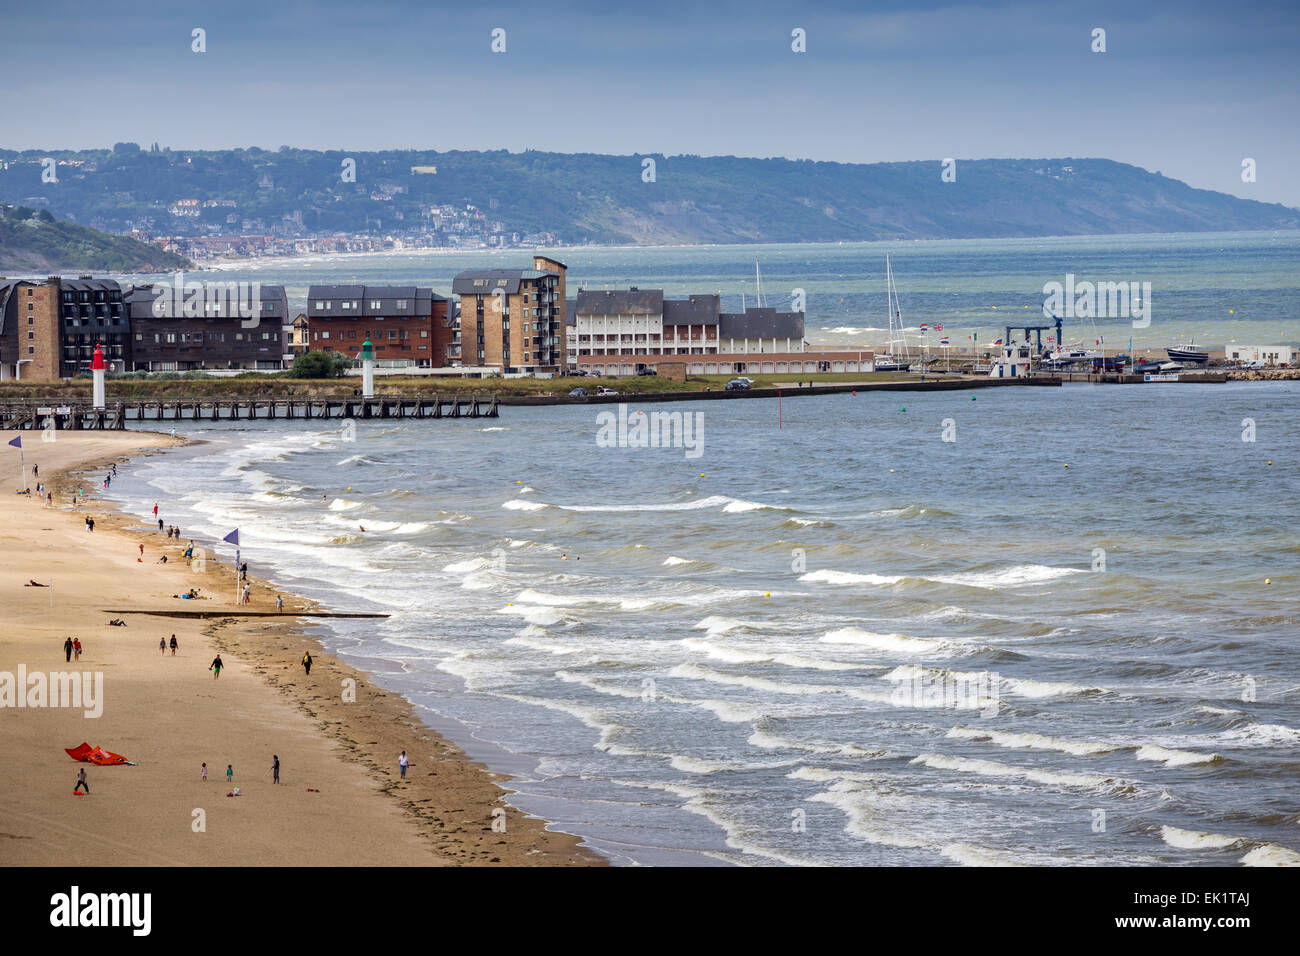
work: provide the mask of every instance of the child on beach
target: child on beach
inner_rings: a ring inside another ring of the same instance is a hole
[[[166,642],[164,638],[160,638],[159,647],[160,653],[165,655],[166,649]]]
[[[403,749],[399,757],[400,778],[405,780],[408,766],[408,758],[406,753]]]
[[[208,776],[208,769],[205,762],[201,766],[201,780],[206,783]]]
[[[138,545],[139,549],[139,556],[137,559],[137,563],[141,563],[143,557],[144,551],[144,547],[142,543]]]
[[[228,765],[226,772],[227,779],[228,785],[232,782],[233,778],[233,765]]]
[[[209,669],[213,671],[214,675],[214,679],[219,678],[222,669],[224,665],[219,653],[214,659]]]
[[[273,784],[278,784],[279,782],[280,762],[277,755],[273,755],[273,762],[272,766],[273,778]]]
[[[79,638],[75,638],[73,645],[75,660],[79,662],[83,649]]]
[[[276,604],[278,612],[283,613],[284,600],[282,595],[278,595],[277,598]]]
[[[89,795],[89,790],[85,767],[79,769],[77,776],[77,782],[74,788],[74,795],[82,788],[85,787],[85,793]]]

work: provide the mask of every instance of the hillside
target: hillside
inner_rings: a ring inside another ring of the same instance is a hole
[[[888,238],[957,238],[1293,228],[1300,226],[1300,211],[1202,190],[1133,166],[1103,159],[1020,159],[958,160],[956,182],[941,182],[939,161],[867,165],[732,157],[656,156],[656,182],[642,181],[642,156],[491,152],[259,150],[182,151],[120,143],[114,149],[56,153],[0,151],[0,200],[43,206],[58,216],[116,233],[139,227],[155,234],[187,236],[255,234],[287,237],[347,233],[423,236],[437,244],[471,245],[487,237],[551,233],[550,240],[568,243],[662,243],[866,240]],[[58,183],[41,182],[42,158],[58,160]],[[355,162],[355,181],[343,181],[346,159]]]
[[[0,206],[0,273],[50,273],[80,271],[111,272],[157,272],[190,266],[188,260],[126,236],[110,235],[95,229],[56,219],[50,213],[19,206]]]

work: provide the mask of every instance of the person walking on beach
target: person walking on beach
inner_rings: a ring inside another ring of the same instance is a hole
[[[219,653],[214,659],[209,669],[213,671],[215,679],[219,678],[221,671],[224,665]]]
[[[205,761],[201,766],[201,772],[200,770],[201,778],[202,782],[207,782],[208,776],[208,769]]]
[[[309,676],[312,663],[312,659],[309,652],[305,652],[301,662],[303,665],[305,670],[305,674]]]
[[[240,579],[246,581],[247,579],[247,563],[245,562],[240,565]]]
[[[158,505],[156,502],[153,506],[153,515],[156,519],[158,516]]]
[[[77,662],[79,663],[83,648],[79,638],[75,638],[73,643],[74,655]]]
[[[164,523],[162,519],[158,519],[158,529],[160,533],[164,530]]]
[[[279,784],[280,763],[278,755],[273,755],[273,762],[272,766],[273,778],[273,784]]]
[[[35,464],[33,466],[33,478],[39,477],[39,466]]]
[[[77,782],[74,788],[74,795],[84,787],[86,795],[90,793],[87,779],[87,775],[84,767],[79,769],[77,776]]]
[[[403,749],[399,757],[400,778],[405,780],[408,766],[408,758],[406,753]]]
[[[228,764],[226,772],[227,779],[228,785],[232,783],[233,777],[233,766]]]
[[[139,556],[136,562],[141,564],[144,552],[144,547],[142,543],[138,545],[139,549]]]
[[[95,522],[93,518],[87,517],[87,530],[92,533],[94,532],[95,528]]]
[[[65,661],[70,663],[74,647],[72,638],[70,636],[66,638],[64,645],[65,655]]]
[[[161,654],[165,655],[166,651],[166,642],[164,638],[160,638],[159,647]]]
[[[245,583],[242,593],[241,604],[248,605],[251,600],[251,587]]]
[[[278,595],[276,603],[277,609],[278,612],[282,613],[284,605],[284,600],[282,595]]]
[[[170,642],[171,656],[175,656],[178,648],[178,642],[175,634],[173,633],[171,636]]]

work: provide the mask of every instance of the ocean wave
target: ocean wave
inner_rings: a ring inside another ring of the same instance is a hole
[[[1251,850],[1241,858],[1240,863],[1246,866],[1258,867],[1265,866],[1276,866],[1293,867],[1300,866],[1300,853],[1286,847],[1271,843],[1266,843]]]
[[[503,503],[502,507],[509,510],[515,510],[531,512],[541,510],[550,506],[545,503],[519,499],[512,499]]]
[[[670,555],[662,563],[663,566],[676,566],[697,563],[699,563],[692,559],[688,559]]]
[[[943,857],[966,866],[991,867],[1019,867],[1027,864],[1010,852],[964,843],[953,843],[943,847],[939,852]]]
[[[1224,759],[1220,754],[1204,754],[1147,744],[1139,747],[1135,755],[1137,760],[1163,762],[1167,768],[1200,764],[1210,764],[1220,762]]]
[[[840,585],[867,584],[886,586],[896,584],[905,579],[900,576],[886,576],[867,573],[859,573],[824,569],[803,574],[797,579],[802,582],[835,584]]]
[[[755,730],[746,741],[752,746],[767,749],[794,749],[822,755],[830,755],[852,757],[880,757],[887,753],[883,750],[870,750],[851,744],[839,744],[810,741],[800,741],[777,735],[761,730]]]
[[[1015,733],[956,726],[946,734],[947,738],[977,740],[986,740],[994,745],[1010,749],[1050,750],[1077,755],[1091,755],[1112,752],[1122,748],[1118,745],[1094,741],[1077,741],[1065,740],[1032,733]]]
[[[722,672],[692,664],[676,665],[670,672],[670,676],[719,684],[744,687],[749,689],[789,695],[813,695],[843,693],[841,689],[837,687],[789,683],[767,678],[750,675],[741,675]]]
[[[328,507],[330,511],[350,511],[364,506],[364,502],[357,501],[344,498],[335,498],[330,502]]]
[[[1226,730],[1216,735],[1216,739],[1238,745],[1245,745],[1269,747],[1282,746],[1293,747],[1300,742],[1300,730],[1284,725],[1255,723],[1253,722]]]
[[[1198,831],[1187,830],[1165,825],[1160,828],[1161,839],[1167,844],[1178,849],[1221,849],[1238,846],[1247,841],[1240,838]]]
[[[551,607],[516,604],[498,609],[497,614],[512,614],[522,617],[527,623],[545,627],[553,626],[562,622],[564,618],[558,611]]]
[[[856,627],[846,627],[832,630],[821,638],[822,642],[834,644],[849,644],[891,653],[922,654],[939,654],[947,650],[951,650],[958,646],[946,641],[918,638],[895,633],[884,634],[867,631]]]
[[[1038,783],[1055,786],[1078,787],[1093,789],[1110,785],[1114,778],[1051,771],[1016,766],[985,760],[928,753],[919,755],[909,762],[933,768],[994,777],[1019,777]]]
[[[1016,587],[1040,583],[1074,575],[1089,573],[1081,569],[1052,567],[1042,565],[1029,564],[1010,567],[996,571],[963,573],[952,575],[926,575],[925,579],[933,582],[980,588],[999,587]]]

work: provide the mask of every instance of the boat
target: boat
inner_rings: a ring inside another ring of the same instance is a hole
[[[897,292],[893,282],[891,261],[887,255],[886,260],[887,282],[887,306],[889,326],[889,350],[887,354],[875,357],[874,370],[878,372],[910,372],[911,362],[907,349],[906,337],[901,316],[901,310],[898,305]],[[901,356],[896,339],[896,334],[901,343]]]
[[[1199,365],[1207,364],[1209,360],[1209,352],[1204,348],[1196,346],[1193,340],[1185,344],[1168,347],[1166,351],[1171,361]]]
[[[1077,363],[1088,363],[1104,358],[1102,350],[1084,347],[1081,342],[1070,345],[1061,347],[1048,353],[1047,361],[1056,365],[1063,365]]]

